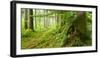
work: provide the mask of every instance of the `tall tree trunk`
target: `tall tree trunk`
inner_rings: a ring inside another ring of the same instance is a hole
[[[24,22],[25,26],[24,24],[25,31],[28,27],[28,9],[25,9],[25,16],[24,20],[25,20]]]
[[[36,14],[36,10],[38,9],[34,9],[35,11],[35,15],[34,13],[35,17],[35,20],[34,18],[35,22],[35,27],[33,28],[37,29],[37,22],[36,17],[37,19]]]
[[[85,34],[87,33],[87,29],[86,26],[87,28],[86,24],[87,26],[86,21],[86,13],[82,11],[80,11],[76,13],[77,17],[75,21],[73,21],[72,25],[69,27],[66,35],[67,35],[67,37],[64,41],[64,44],[61,46],[65,47],[63,46],[73,46],[75,42],[76,39],[77,41],[77,37],[80,38],[81,41],[84,42],[85,42],[85,39],[87,39]],[[70,45],[70,44],[71,44],[72,45]],[[79,45],[80,45],[80,44],[79,43]]]
[[[57,21],[57,27],[58,29],[61,25],[61,16],[60,16],[58,12],[57,14],[58,11],[55,12],[57,13],[56,17]]]
[[[87,26],[85,25],[87,25],[86,20],[86,12],[80,11],[78,13],[77,11],[77,16],[76,25],[77,29],[82,33],[86,33],[87,29],[86,31],[87,27],[86,29]],[[78,23],[78,24],[77,25],[77,23]]]
[[[47,24],[48,28],[50,24],[50,19],[48,19],[48,13],[49,15],[48,10],[46,10],[46,12]]]
[[[82,42],[84,42],[89,39],[86,34],[87,34],[87,25],[86,16],[86,12],[77,12],[78,18],[77,16],[78,19],[77,24],[78,22],[77,29],[79,33],[79,36]]]
[[[33,25],[34,27],[33,23],[34,25],[33,20],[34,22],[33,17],[33,9],[29,9],[29,29],[33,30],[34,32],[34,28]]]
[[[44,16],[44,28],[48,27],[46,25],[46,16]],[[44,14],[46,15],[46,10],[44,10]]]

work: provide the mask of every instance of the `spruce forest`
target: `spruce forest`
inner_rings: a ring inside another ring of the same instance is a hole
[[[60,10],[44,9],[33,9],[25,8],[21,8],[21,49],[26,49],[43,48],[55,48],[70,47],[74,47],[91,46],[92,44],[92,12],[88,11],[82,11],[66,10]]]

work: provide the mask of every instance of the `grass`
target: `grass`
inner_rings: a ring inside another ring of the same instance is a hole
[[[25,49],[28,48],[29,50],[30,48],[55,48],[55,47],[60,47],[61,44],[63,39],[59,39],[57,38],[57,34],[53,31],[52,30],[49,30],[45,32],[32,32],[30,31],[30,32],[28,31],[28,32],[26,32],[26,34],[24,34],[21,41],[22,41],[22,49]],[[28,34],[28,35],[27,34]],[[27,35],[27,36],[26,36]],[[31,36],[31,37],[30,37]]]

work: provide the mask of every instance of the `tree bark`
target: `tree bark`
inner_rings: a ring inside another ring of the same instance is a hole
[[[25,9],[25,16],[24,20],[26,21],[24,21],[25,27],[24,25],[25,31],[28,27],[28,9]]]
[[[34,28],[33,25],[34,27],[33,23],[34,24],[33,20],[34,22],[33,15],[33,9],[29,9],[29,29],[33,30],[34,32]]]
[[[87,29],[86,26],[87,28],[86,24],[87,26],[86,21],[86,13],[82,11],[79,11],[76,13],[77,17],[73,23],[72,21],[72,25],[69,27],[66,35],[67,35],[67,37],[64,41],[64,44],[62,45],[63,47],[72,43],[73,42],[75,42],[71,45],[69,46],[74,46],[72,45],[76,42],[72,41],[78,39],[75,37],[79,37],[82,42],[86,41],[84,40],[87,39],[85,35],[87,33]]]

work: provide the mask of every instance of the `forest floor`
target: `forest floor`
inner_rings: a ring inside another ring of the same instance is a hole
[[[27,49],[31,49],[31,48],[57,48],[57,47],[60,47],[62,43],[63,39],[58,39],[57,36],[55,32],[52,32],[52,30],[50,30],[45,32],[31,32],[30,36],[29,37],[22,37],[22,40],[21,41],[22,41],[22,45],[21,46],[22,46],[22,49],[26,49],[27,48]],[[30,37],[31,36],[31,37]]]
[[[49,31],[45,31],[41,32],[43,31],[39,32],[35,31],[34,32],[30,31],[26,32],[27,33],[23,35],[25,36],[22,35],[21,44],[21,48],[24,49],[31,49],[35,48],[33,49],[37,48],[35,49],[40,48],[60,48],[65,43],[65,46],[62,47],[66,47],[73,47],[78,46],[76,47],[81,46],[91,46],[91,39],[87,40],[85,41],[87,42],[81,42],[81,39],[77,38],[77,37],[73,39],[74,38],[70,39],[66,39],[70,42],[68,43],[67,41],[67,43],[63,41],[65,41],[65,39],[64,39],[66,35],[62,34],[64,33],[58,33],[53,31],[55,30],[47,30]]]

